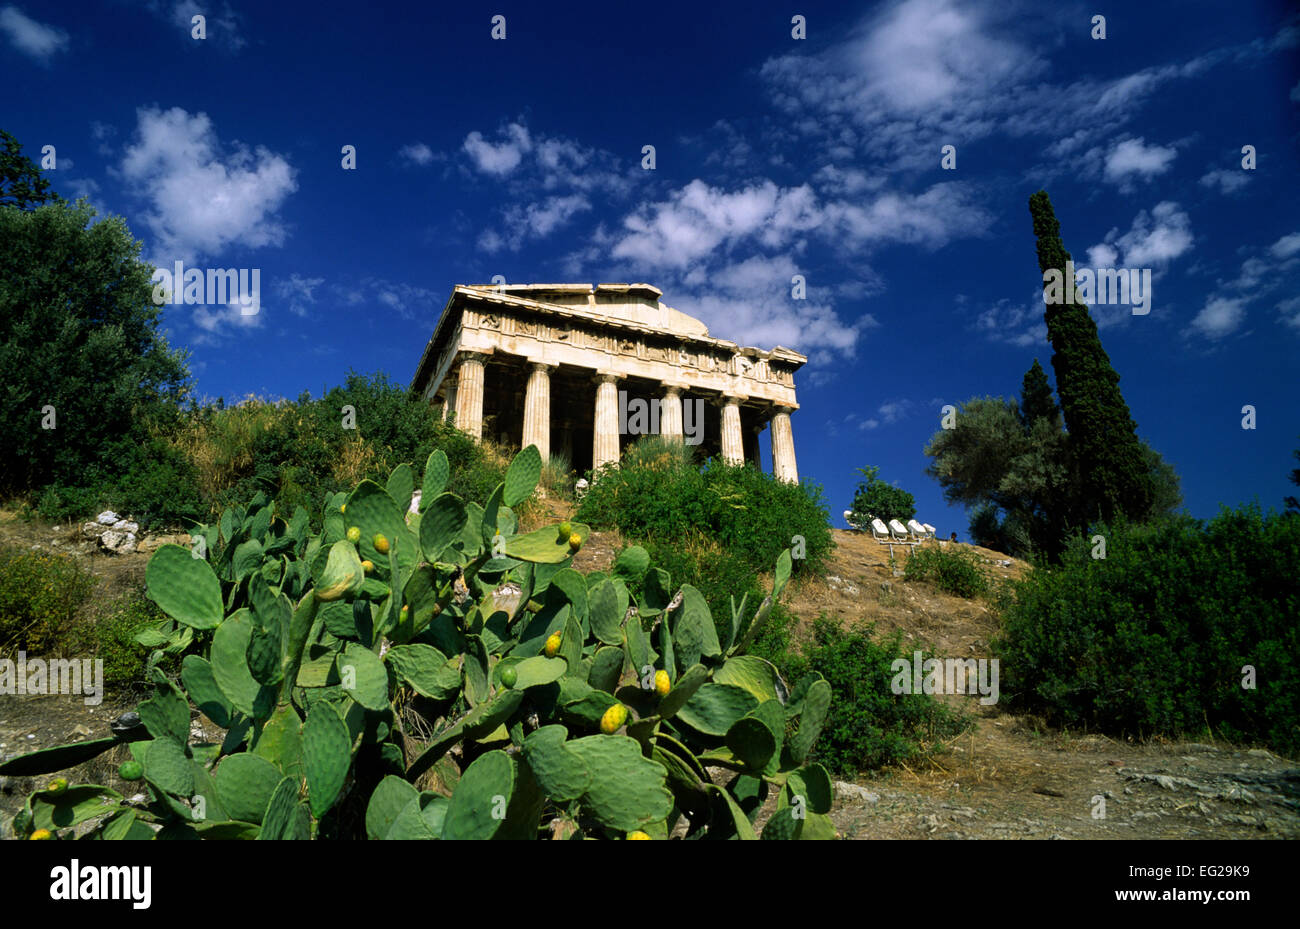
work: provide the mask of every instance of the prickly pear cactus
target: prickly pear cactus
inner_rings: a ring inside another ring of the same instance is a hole
[[[97,838],[406,839],[591,837],[613,839],[756,838],[754,820],[771,793],[777,808],[762,830],[762,838],[832,838],[830,777],[809,755],[829,713],[830,687],[815,673],[789,687],[770,663],[744,653],[790,576],[789,552],[777,561],[773,593],[750,615],[744,602],[716,618],[697,589],[673,582],[638,546],[625,550],[609,574],[581,575],[569,566],[591,529],[570,521],[521,534],[514,512],[536,489],[542,461],[532,446],[519,454],[484,506],[445,492],[449,462],[440,450],[425,463],[418,506],[411,510],[417,475],[400,464],[383,487],[370,481],[322,501],[322,531],[313,535],[303,507],[286,520],[264,494],[193,531],[193,547],[163,546],[145,569],[149,592],[172,624],[156,633],[172,648],[199,643],[205,653],[186,655],[178,683],[152,670],[157,692],[98,739],[44,750],[0,764],[0,774],[49,775],[125,745],[122,777],[141,779],[147,802],[131,804],[107,787],[55,779],[29,797],[13,826],[20,838],[64,838],[89,821]],[[189,726],[191,705],[226,732],[219,741],[196,742]]]

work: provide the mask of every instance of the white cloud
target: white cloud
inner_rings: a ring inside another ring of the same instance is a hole
[[[191,320],[199,330],[189,339],[194,345],[217,344],[240,329],[245,331],[261,328],[264,322],[264,317],[260,305],[257,305],[258,312],[245,314],[239,302],[232,302],[226,305],[210,307],[204,304],[188,305],[176,308],[179,312],[192,312]]]
[[[1236,170],[1219,169],[1210,171],[1199,179],[1199,184],[1211,188],[1218,188],[1220,193],[1229,194],[1245,186],[1249,180],[1249,172],[1242,170]]]
[[[40,64],[47,64],[55,54],[68,48],[70,43],[68,33],[56,27],[47,25],[30,18],[15,6],[6,6],[0,9],[0,30],[14,47]]]
[[[1191,327],[1208,338],[1215,339],[1225,336],[1236,330],[1244,318],[1245,312],[1245,300],[1219,297],[1211,297],[1206,303],[1204,307],[1192,321]]]
[[[1285,260],[1300,252],[1300,233],[1293,233],[1282,237],[1270,247],[1269,251],[1272,256],[1280,260]]]
[[[1177,153],[1175,149],[1153,145],[1145,146],[1143,138],[1119,140],[1112,148],[1105,161],[1104,175],[1108,181],[1122,185],[1136,174],[1146,180],[1164,173],[1168,170]]]
[[[1021,303],[1003,297],[991,306],[978,313],[973,324],[974,330],[992,341],[1005,343],[1021,348],[1048,343],[1042,291],[1035,291],[1027,302]],[[964,296],[959,302],[966,302]]]
[[[517,251],[526,240],[544,238],[558,228],[564,225],[577,213],[591,210],[592,206],[589,200],[579,193],[565,196],[551,196],[543,201],[522,206],[514,205],[505,210],[505,235],[492,230],[485,230],[480,236],[478,242],[480,249],[489,253],[495,253],[504,249]]]
[[[156,238],[154,251],[165,265],[176,259],[191,262],[233,246],[253,248],[282,245],[287,233],[276,214],[287,196],[297,189],[293,169],[284,158],[260,146],[251,151],[240,142],[221,143],[205,113],[191,115],[179,107],[164,111],[146,107],[137,111],[138,122],[135,140],[126,150],[119,171],[124,180],[150,204],[143,221]]]
[[[1193,243],[1189,217],[1175,202],[1164,201],[1155,205],[1149,213],[1144,210],[1138,213],[1129,230],[1121,235],[1117,228],[1110,231],[1102,244],[1089,249],[1090,259],[1094,251],[1099,255],[1112,257],[1112,261],[1099,267],[1143,268],[1164,266],[1190,249]],[[1101,251],[1103,244],[1108,249]]]
[[[428,145],[421,142],[406,145],[399,149],[398,157],[410,163],[422,166],[426,166],[434,161],[434,153]]]
[[[316,302],[314,290],[323,283],[324,278],[305,278],[294,272],[286,279],[277,279],[273,285],[275,293],[280,297],[288,301],[289,310],[296,315],[304,317],[308,315],[308,306]]]
[[[796,188],[779,188],[770,180],[735,191],[724,191],[696,179],[671,194],[668,200],[644,205],[623,219],[624,233],[612,250],[612,256],[655,268],[684,269],[721,248],[750,239],[770,247],[780,247],[788,243],[795,233],[815,228],[822,218],[811,189],[806,185]]]
[[[203,15],[205,19],[205,41],[217,43],[235,51],[245,46],[248,42],[241,34],[241,25],[238,16],[228,3],[223,3],[221,8],[217,9],[214,2],[199,3],[195,0],[178,0],[169,4],[163,0],[153,0],[151,7],[158,13],[182,29],[187,39],[192,36],[194,15]]]
[[[1191,322],[1189,331],[1210,339],[1220,339],[1236,331],[1246,318],[1246,308],[1251,303],[1268,297],[1279,289],[1294,293],[1295,272],[1300,269],[1300,232],[1284,235],[1257,255],[1248,256],[1242,263],[1235,279],[1221,282],[1215,292],[1210,295],[1204,307]],[[1300,298],[1286,297],[1274,305],[1280,313],[1279,322],[1300,329]]]
[[[496,142],[489,141],[478,131],[469,132],[462,146],[474,170],[497,180],[510,201],[501,209],[502,227],[485,229],[478,237],[479,248],[489,253],[519,249],[526,240],[544,238],[565,225],[574,215],[594,209],[592,199],[599,191],[618,197],[630,191],[631,181],[618,170],[617,160],[607,152],[583,146],[573,140],[535,135],[519,120],[501,128]]]
[[[478,171],[497,176],[504,176],[515,170],[522,162],[524,154],[532,150],[532,140],[527,127],[514,122],[504,129],[505,140],[496,144],[486,141],[481,133],[477,131],[470,132],[461,147],[470,157]]]

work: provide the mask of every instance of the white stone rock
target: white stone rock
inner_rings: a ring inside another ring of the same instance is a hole
[[[850,799],[872,804],[878,803],[880,798],[878,794],[860,786],[841,781],[835,781],[834,786],[836,797],[842,800]]]
[[[120,517],[112,511],[108,510],[100,513],[96,519],[98,523],[106,526],[110,526],[119,521]]]
[[[409,509],[410,513],[415,514],[419,513],[419,507],[422,496],[422,490],[418,489],[413,492]]]
[[[100,539],[100,546],[112,554],[124,554],[136,551],[137,539],[133,532],[123,532],[111,529],[104,532]]]
[[[82,533],[86,538],[97,539],[105,529],[103,525],[97,522],[87,522],[82,524]]]
[[[139,533],[139,524],[125,519],[120,519],[111,526],[113,530],[130,533]]]

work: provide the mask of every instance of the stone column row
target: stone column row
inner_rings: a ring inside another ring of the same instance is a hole
[[[485,354],[463,352],[454,385],[447,389],[447,407],[455,410],[457,427],[477,439],[482,438]],[[617,382],[622,376],[608,372],[597,372],[593,438],[593,471],[608,463],[617,463],[620,457],[619,411]],[[532,362],[525,394],[522,446],[536,445],[544,461],[550,454],[550,373],[556,366],[544,363]],[[797,484],[798,478],[789,408],[777,407],[771,421],[773,472],[779,480]],[[744,397],[728,396],[723,399],[721,428],[722,458],[730,464],[743,464],[747,456],[739,407]],[[661,435],[679,440],[684,438],[681,386],[669,384],[665,385],[660,414]]]

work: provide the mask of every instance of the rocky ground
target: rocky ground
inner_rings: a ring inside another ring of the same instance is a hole
[[[1156,740],[1140,744],[1093,734],[1061,732],[974,702],[975,697],[947,697],[976,716],[973,728],[943,745],[925,765],[899,767],[837,784],[836,828],[843,838],[1009,839],[1184,838],[1300,838],[1300,764],[1255,747]],[[793,584],[785,599],[800,621],[799,635],[822,612],[852,626],[872,622],[880,632],[896,629],[942,655],[987,656],[997,621],[986,603],[953,598],[922,584],[907,584],[889,563],[889,551],[864,534],[836,530],[837,547],[826,580]],[[133,697],[107,695],[102,706],[90,707],[75,697],[0,697],[0,754],[7,756],[106,734],[108,721],[136,704]],[[102,579],[104,596],[125,585],[142,583],[147,553],[108,554],[76,526],[57,529],[19,521],[12,512],[0,511],[0,540],[75,553]],[[69,774],[71,778],[107,784],[130,796],[135,786],[117,781],[116,766],[128,756],[122,747]],[[615,535],[597,534],[583,547],[577,567],[584,572],[606,567],[622,545]],[[12,777],[0,783],[0,835],[8,836],[8,823],[36,782]],[[998,553],[975,548],[995,582],[1019,576],[1028,566]]]

